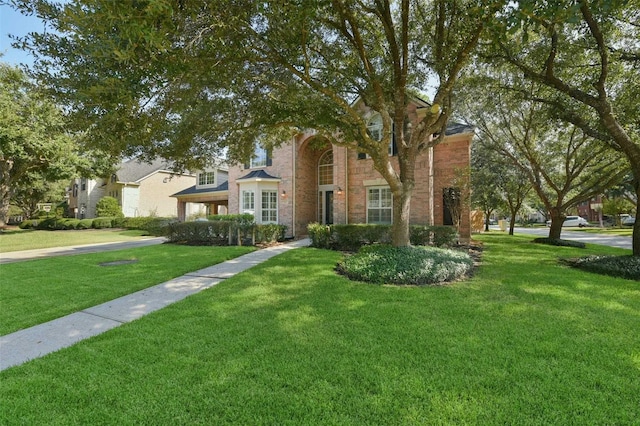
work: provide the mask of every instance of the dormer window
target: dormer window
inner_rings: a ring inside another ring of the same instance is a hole
[[[215,172],[211,171],[207,172],[202,172],[198,173],[198,186],[210,186],[215,185]]]

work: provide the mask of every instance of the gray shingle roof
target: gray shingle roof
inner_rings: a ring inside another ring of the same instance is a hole
[[[158,158],[151,163],[141,162],[137,159],[134,159],[121,163],[120,167],[116,173],[118,181],[123,182],[138,182],[145,177],[153,173],[161,170],[170,172],[171,168],[169,164],[166,160]]]
[[[474,127],[469,125],[455,122],[449,122],[446,129],[445,134],[447,136],[457,134],[467,133],[471,133],[474,132]]]
[[[265,172],[265,171],[261,169],[259,170],[255,170],[240,178],[237,180],[252,179],[280,179],[279,177],[275,177]]]
[[[226,191],[228,190],[228,180],[216,187],[212,188],[196,188],[196,185],[190,187],[172,195],[172,197],[179,196],[198,194],[210,193]]]

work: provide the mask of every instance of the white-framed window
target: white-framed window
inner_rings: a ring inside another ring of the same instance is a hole
[[[266,149],[258,145],[255,150],[253,156],[250,161],[249,168],[256,168],[263,167],[267,166],[268,158],[268,154]]]
[[[215,172],[211,171],[209,172],[202,172],[198,173],[198,185],[201,186],[215,185]]]
[[[242,213],[246,213],[253,214],[255,213],[255,194],[253,190],[243,190],[242,193]]]
[[[369,187],[367,190],[367,223],[378,224],[388,224],[392,223],[392,194],[389,187]]]
[[[333,184],[333,151],[328,149],[320,158],[318,164],[318,185],[329,185]]]
[[[261,223],[277,223],[278,219],[277,211],[278,205],[278,195],[277,191],[273,190],[261,190]]]
[[[380,113],[375,113],[369,120],[367,126],[368,131],[372,139],[379,141],[382,139],[383,124],[382,117]]]
[[[383,122],[382,117],[380,113],[376,113],[370,117],[367,125],[367,129],[372,139],[376,141],[381,141],[383,136]],[[389,145],[388,152],[389,156],[394,156],[394,148],[395,138],[392,129],[392,140]],[[366,158],[370,158],[367,154]]]

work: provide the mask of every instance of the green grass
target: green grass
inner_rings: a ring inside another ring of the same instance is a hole
[[[528,236],[480,235],[485,244],[484,264],[471,281],[438,287],[406,287],[378,286],[349,281],[332,271],[341,254],[317,249],[296,249],[162,310],[61,351],[0,373],[0,424],[342,424],[617,424],[637,424],[640,413],[640,288],[637,282],[587,273],[558,265],[556,258],[598,253],[625,254],[629,251],[590,246],[584,250],[533,244]]]
[[[0,231],[0,253],[16,251],[65,246],[79,245],[120,241],[131,241],[138,240],[146,231],[134,230],[108,229],[102,230],[53,231],[35,230],[22,230]]]
[[[0,265],[0,292],[1,298],[0,321],[0,336],[17,330],[42,323],[134,292],[185,274],[244,254],[254,250],[249,247],[191,247],[164,244],[155,246],[83,255],[59,257]],[[99,266],[104,262],[137,259],[136,263],[113,266]]]
[[[628,226],[623,228],[613,227],[601,228],[597,227],[593,228],[594,227],[587,227],[583,228],[571,229],[573,231],[580,231],[590,233],[606,235],[619,236],[632,236],[633,232],[633,227]]]

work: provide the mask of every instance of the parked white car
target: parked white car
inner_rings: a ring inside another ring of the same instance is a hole
[[[635,224],[635,217],[628,215],[626,217],[622,217],[621,220],[621,224],[630,226]]]
[[[565,227],[585,227],[589,225],[589,223],[583,218],[579,216],[567,216],[562,226]],[[547,221],[547,226],[551,226],[551,221]]]

